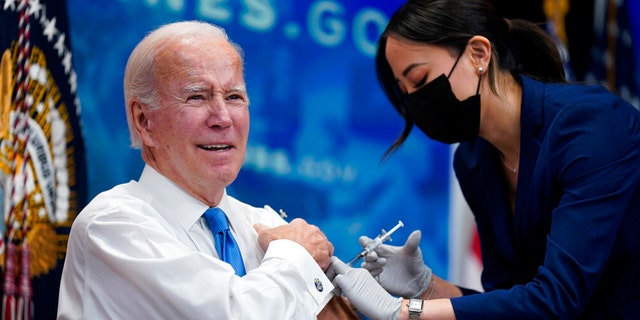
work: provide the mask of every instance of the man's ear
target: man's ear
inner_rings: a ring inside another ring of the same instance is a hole
[[[135,130],[138,136],[141,140],[143,145],[153,145],[154,141],[153,136],[151,129],[151,121],[149,116],[149,112],[148,108],[144,106],[141,102],[136,99],[133,99],[129,102],[128,111],[130,115],[133,127],[132,129]]]
[[[489,63],[491,59],[492,51],[491,43],[486,37],[482,36],[474,36],[469,40],[468,44],[475,69],[481,67],[485,70],[487,70]]]

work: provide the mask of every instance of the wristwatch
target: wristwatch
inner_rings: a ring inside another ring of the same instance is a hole
[[[423,300],[421,299],[410,299],[408,306],[409,316],[410,319],[417,319],[419,318],[422,311],[423,304]]]

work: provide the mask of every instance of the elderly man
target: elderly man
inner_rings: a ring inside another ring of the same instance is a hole
[[[243,74],[243,58],[241,49],[229,40],[224,30],[206,23],[190,21],[165,25],[148,34],[133,51],[127,63],[124,80],[126,112],[133,147],[140,148],[145,167],[139,180],[117,186],[96,196],[78,216],[71,230],[60,290],[58,319],[309,319],[337,317],[334,308],[324,308],[333,297],[331,283],[324,273],[330,262],[333,246],[318,228],[298,218],[287,224],[270,207],[256,208],[229,196],[225,188],[234,181],[244,160],[249,130],[249,102]]]

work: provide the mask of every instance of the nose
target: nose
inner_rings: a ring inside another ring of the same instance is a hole
[[[220,127],[225,128],[231,126],[232,120],[230,111],[230,107],[222,97],[216,96],[211,101],[207,109],[208,114],[207,123],[207,127]]]

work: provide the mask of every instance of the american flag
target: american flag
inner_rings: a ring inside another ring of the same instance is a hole
[[[640,66],[640,20],[640,1],[634,0],[595,0],[593,31],[595,38],[595,42],[591,52],[592,63],[583,81],[603,84],[640,110],[640,103],[639,97],[640,89]]]

